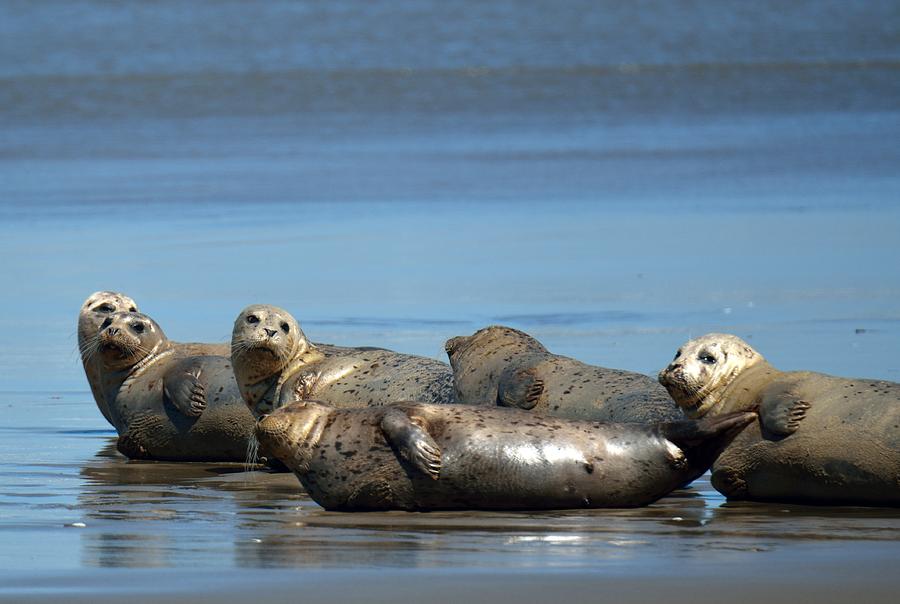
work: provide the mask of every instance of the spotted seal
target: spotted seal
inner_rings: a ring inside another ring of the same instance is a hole
[[[94,347],[97,342],[96,336],[101,325],[108,316],[115,312],[122,311],[137,312],[138,308],[133,299],[121,293],[110,291],[98,291],[90,295],[83,304],[79,312],[77,332],[78,346],[84,369],[95,402],[102,415],[108,422],[112,423],[107,403],[103,397],[100,379],[102,368],[95,353]]]
[[[244,400],[256,416],[263,415],[288,402],[314,398],[336,406],[379,405],[394,401],[412,399],[436,403],[453,403],[452,371],[449,366],[436,360],[377,348],[332,349],[327,356],[319,346],[309,341],[292,315],[283,309],[267,305],[251,305],[240,313],[234,323],[231,356],[235,375]]]
[[[79,350],[92,394],[98,407],[105,418],[112,423],[109,417],[106,403],[103,399],[99,383],[99,370],[92,361],[91,345],[97,343],[94,337],[97,333],[100,325],[109,314],[118,311],[138,312],[139,308],[134,300],[123,293],[111,291],[98,291],[89,296],[83,304],[79,314],[77,335]],[[179,342],[169,340],[169,344],[183,354],[199,356],[231,356],[231,343]],[[326,356],[349,355],[363,351],[376,350],[370,347],[354,348],[322,343],[314,343]]]
[[[451,338],[445,346],[453,371],[456,394],[459,402],[514,407],[565,418],[599,421],[649,423],[685,419],[683,414],[662,386],[650,377],[639,373],[589,365],[568,357],[552,354],[537,340],[524,332],[504,326],[489,326],[470,335]]]
[[[805,371],[781,372],[770,365],[764,357],[737,336],[723,334],[709,334],[683,344],[671,364],[660,372],[659,379],[690,418],[713,417],[740,410],[758,409],[759,421],[744,429],[713,465],[712,485],[730,499],[794,501],[819,504],[900,505],[900,383],[867,379],[849,379]]]
[[[756,417],[754,413],[739,413],[696,421],[691,420],[653,425],[598,423],[547,417],[516,409],[415,403],[400,403],[379,407],[338,409],[315,402],[303,401],[285,406],[258,421],[256,435],[262,445],[296,474],[309,495],[326,509],[339,511],[473,509],[557,509],[643,506],[657,500],[685,482],[686,478],[707,467],[733,434]]]
[[[108,407],[109,418],[119,434],[117,449],[129,458],[168,460],[244,461],[255,421],[243,403],[228,357],[211,355],[191,355],[186,348],[169,341],[157,323],[147,315],[135,312],[114,312],[105,317],[91,345],[92,359],[99,371],[99,386]]]

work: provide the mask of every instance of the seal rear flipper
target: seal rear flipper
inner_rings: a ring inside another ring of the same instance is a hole
[[[808,410],[812,405],[808,402],[803,400],[788,388],[776,386],[767,390],[762,397],[759,408],[760,419],[764,433],[777,439],[783,438],[792,434],[798,429],[800,423],[805,417]]]
[[[726,448],[742,429],[757,419],[756,412],[735,412],[693,420],[687,420],[658,424],[658,429],[663,436],[683,450],[691,467],[699,471],[704,471],[709,468],[721,452]]]
[[[438,445],[425,429],[414,423],[407,414],[399,409],[394,408],[386,411],[380,425],[382,431],[390,445],[395,449],[402,459],[413,465],[416,469],[435,480],[439,479],[441,468],[441,451]]]
[[[545,382],[534,375],[534,369],[516,370],[508,368],[501,375],[498,387],[498,406],[513,407],[528,410],[532,409],[540,402],[545,390]]]
[[[178,365],[167,372],[164,378],[164,393],[167,400],[180,412],[189,417],[199,417],[207,407],[206,388],[201,378],[202,370],[200,366],[186,367],[182,365]]]

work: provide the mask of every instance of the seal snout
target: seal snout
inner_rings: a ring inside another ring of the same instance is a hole
[[[660,371],[657,377],[660,384],[669,389],[683,383],[684,381],[684,367],[682,362],[678,361],[671,363],[666,367]]]
[[[444,347],[447,354],[451,356],[455,354],[462,346],[468,338],[464,336],[458,336],[450,339],[446,341]]]

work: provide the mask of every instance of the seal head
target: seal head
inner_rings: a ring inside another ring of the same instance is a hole
[[[531,409],[536,405],[536,397],[531,396],[527,385],[521,401],[507,402],[503,395],[501,385],[511,363],[517,359],[523,359],[528,355],[549,355],[547,349],[537,340],[525,332],[501,325],[494,325],[480,329],[470,336],[457,336],[446,341],[445,350],[454,373],[454,383],[458,400],[471,404],[483,404],[509,406]]]
[[[740,374],[749,368],[766,361],[763,357],[739,337],[727,334],[712,333],[689,341],[678,350],[672,362],[659,373],[658,379],[687,416],[694,418],[703,416],[722,403],[725,391]]]
[[[235,321],[232,334],[231,353],[235,376],[244,399],[253,411],[259,415],[270,412],[284,381],[305,365],[323,359],[324,355],[309,341],[295,319],[286,310],[268,305],[250,305],[240,313]]]
[[[104,319],[96,336],[96,345],[101,363],[109,371],[125,371],[136,367],[160,352],[167,339],[158,324],[149,316],[135,312],[114,312]]]
[[[115,312],[139,312],[136,303],[129,297],[117,292],[109,291],[99,291],[92,294],[86,299],[81,308],[78,321],[78,335],[80,352],[84,360],[92,350],[85,349],[84,344],[98,332],[100,326],[109,315]]]

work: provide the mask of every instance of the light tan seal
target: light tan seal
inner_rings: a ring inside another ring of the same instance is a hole
[[[868,379],[848,379],[805,371],[781,372],[770,365],[759,353],[735,335],[711,334],[687,342],[680,348],[671,364],[661,371],[659,378],[689,417],[711,417],[735,411],[758,409],[759,421],[746,428],[714,463],[712,477],[714,487],[731,499],[790,501],[819,504],[900,505],[900,383]]]
[[[551,353],[537,340],[524,332],[504,326],[490,326],[467,336],[454,337],[444,344],[454,373],[454,384],[458,400],[463,403],[494,405],[529,409],[537,413],[566,418],[599,421],[651,423],[684,419],[684,415],[663,387],[649,376],[638,373],[589,365],[571,358]]]
[[[746,413],[654,425],[583,422],[540,416],[523,410],[488,407],[402,403],[380,407],[340,409],[305,400],[284,406],[259,421],[256,432],[260,445],[294,471],[311,497],[326,509],[346,511],[392,510],[424,511],[446,509],[558,509],[643,506],[653,502],[705,470],[735,432],[756,418],[754,413]]]
[[[123,293],[111,291],[99,291],[90,295],[83,304],[79,313],[77,334],[79,351],[92,395],[98,408],[105,419],[112,425],[108,404],[104,398],[100,382],[101,369],[96,348],[98,341],[96,337],[102,322],[113,312],[139,312],[139,307],[134,300]],[[168,345],[180,356],[196,356],[231,357],[231,343],[179,342],[168,339]],[[323,343],[313,344],[327,357],[341,356],[345,357],[374,350],[370,347],[352,348]]]
[[[452,383],[452,371],[448,365],[437,360],[375,348],[330,349],[328,355],[318,346],[309,341],[292,315],[283,309],[267,305],[252,305],[242,311],[234,322],[231,354],[235,375],[244,400],[256,416],[261,416],[289,402],[314,399],[338,406],[382,405],[386,403],[412,399],[435,403],[450,403],[455,401]]]
[[[146,315],[134,312],[114,312],[104,319],[90,347],[94,352],[92,359],[99,371],[99,382],[111,422],[119,434],[117,445],[119,451],[130,458],[181,461],[245,461],[255,421],[241,398],[228,356],[192,355],[185,348],[169,341],[158,324]]]
[[[134,300],[123,294],[111,291],[99,291],[90,295],[83,304],[79,313],[77,333],[79,352],[82,359],[84,369],[93,397],[98,408],[105,419],[112,424],[108,407],[103,395],[100,380],[102,370],[95,348],[97,341],[96,337],[99,331],[100,326],[109,315],[118,311],[137,312],[138,308]]]

